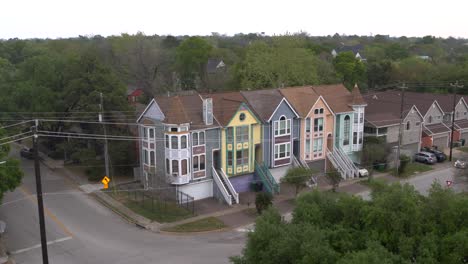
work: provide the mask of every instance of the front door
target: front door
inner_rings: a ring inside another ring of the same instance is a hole
[[[295,157],[299,157],[299,149],[300,143],[299,145],[299,140],[295,139],[293,142],[293,154]]]
[[[262,164],[263,158],[262,160],[262,156],[260,144],[256,144],[255,147],[255,159],[258,164]]]
[[[327,139],[327,146],[328,150],[333,151],[333,138],[331,134],[328,134]]]
[[[216,169],[220,169],[220,154],[219,150],[214,150],[213,153],[213,164],[215,168]]]

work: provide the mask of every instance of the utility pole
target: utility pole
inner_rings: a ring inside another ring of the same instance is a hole
[[[453,106],[452,111],[451,130],[450,149],[449,157],[449,161],[453,161],[452,160],[453,140],[455,124],[455,117],[456,99],[457,95],[456,97],[457,88],[463,88],[463,85],[459,85],[458,82],[457,80],[455,83],[456,84],[450,84],[451,87],[453,87]]]
[[[109,166],[108,149],[108,145],[106,129],[106,125],[104,124],[103,123],[104,140],[104,146],[105,164],[105,170],[106,176],[111,177],[109,173]],[[103,103],[103,95],[101,91],[100,96],[100,105],[99,122],[103,122],[103,114],[104,110]]]
[[[399,129],[398,140],[397,153],[395,161],[396,169],[396,174],[399,175],[400,163],[400,156],[402,137],[403,115],[404,107],[404,103],[405,89],[409,88],[407,87],[404,82],[403,85],[398,87],[398,88],[402,89],[401,90],[400,112]]]
[[[35,120],[34,133],[33,139],[34,157],[35,176],[36,182],[36,192],[38,204],[39,222],[40,228],[40,232],[41,244],[42,252],[43,264],[49,264],[48,257],[47,244],[45,224],[44,211],[43,201],[42,188],[40,169],[39,157],[38,150],[39,144],[38,146],[39,137],[37,133],[38,131],[38,120]]]

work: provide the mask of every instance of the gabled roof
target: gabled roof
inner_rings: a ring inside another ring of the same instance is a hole
[[[260,117],[263,122],[268,122],[279,106],[284,99],[290,108],[291,106],[293,113],[295,111],[289,103],[283,96],[278,89],[262,89],[264,90],[241,91],[241,93],[247,101],[251,109]]]
[[[442,112],[444,111],[436,101],[437,95],[435,94],[427,93],[409,92],[405,92],[404,97],[405,108],[409,106],[415,105],[424,117],[430,108],[435,101],[436,106],[440,108]],[[375,95],[381,102],[386,102],[395,104],[400,105],[401,103],[401,91],[393,90],[388,90],[388,91],[369,93],[364,96],[365,101],[369,104],[369,98]]]
[[[342,84],[334,84],[332,85],[324,85],[312,86],[312,87],[316,94],[321,95],[332,109],[334,113],[351,112],[355,110],[351,107],[353,99],[352,95],[346,87]]]
[[[436,124],[424,125],[423,132],[428,135],[432,135],[436,134],[447,133],[451,131],[451,129],[444,124],[442,123],[438,123]]]
[[[283,88],[279,89],[281,94],[289,101],[300,117],[306,117],[313,106],[319,97],[319,95],[313,90],[311,86],[304,86],[302,87],[295,87]]]
[[[154,98],[155,101],[163,113],[164,113],[165,119],[162,121],[167,124],[184,124],[189,123],[194,129],[212,127],[218,126],[215,122],[213,125],[206,125],[203,121],[203,102],[198,93],[194,93],[192,94],[169,96],[158,96]]]
[[[210,58],[207,63],[206,66],[207,73],[216,73],[220,67],[221,68],[225,66],[223,60],[214,58]]]
[[[382,127],[394,125],[398,125],[400,118],[400,113],[401,107],[400,102],[396,103],[395,101],[391,100],[387,100],[387,92],[376,92],[372,93],[364,94],[363,98],[367,103],[366,111],[365,116],[365,120],[371,124],[376,127]],[[406,117],[413,107],[419,114],[423,118],[417,107],[411,104],[406,103],[403,108],[403,115],[406,119]]]
[[[207,93],[201,94],[201,98],[212,98],[213,102],[213,110],[214,116],[221,126],[227,126],[232,118],[236,113],[241,105],[247,105],[247,101],[240,92],[220,92],[216,93]]]

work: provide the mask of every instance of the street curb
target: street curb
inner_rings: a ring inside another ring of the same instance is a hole
[[[204,231],[185,232],[179,232],[169,231],[159,230],[158,233],[166,235],[180,236],[199,235],[205,234],[216,233],[224,232],[232,230],[239,227],[224,227],[224,228],[212,230]]]

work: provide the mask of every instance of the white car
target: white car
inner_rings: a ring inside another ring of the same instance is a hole
[[[354,164],[358,169],[359,177],[368,177],[369,175],[369,173],[367,169],[363,167],[359,164],[358,163],[354,163]]]
[[[363,168],[359,168],[358,173],[359,171],[359,177],[368,177],[369,175],[369,173],[367,169]]]
[[[466,161],[462,160],[457,160],[456,162],[455,160],[454,167],[464,169],[466,168]]]

